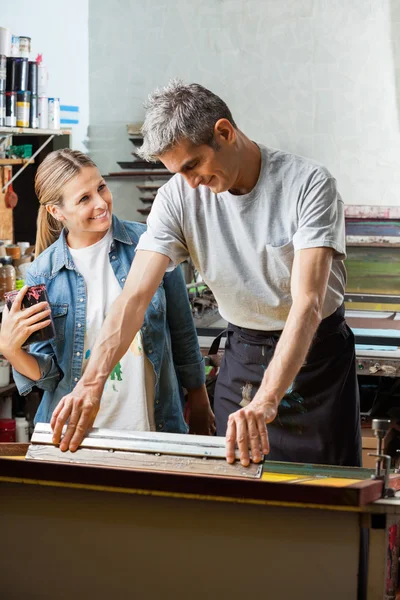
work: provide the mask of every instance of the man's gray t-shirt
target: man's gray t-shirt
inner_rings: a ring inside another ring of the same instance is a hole
[[[292,303],[290,288],[291,271],[295,252],[302,249],[318,247],[329,247],[335,250],[323,311],[323,319],[333,313],[343,302],[346,273],[343,262],[345,256],[344,206],[336,187],[336,181],[325,168],[308,159],[259,145],[262,157],[259,179],[254,189],[247,195],[234,195],[229,192],[216,194],[203,185],[193,190],[182,176],[177,174],[159,190],[147,222],[148,228],[139,241],[137,249],[153,251],[169,256],[173,267],[190,257],[196,268],[215,295],[221,316],[229,322],[240,327],[268,331],[283,329]]]

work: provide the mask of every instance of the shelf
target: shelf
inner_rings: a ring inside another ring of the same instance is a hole
[[[15,383],[10,383],[9,385],[2,387],[0,387],[0,396],[2,396],[8,394],[17,390]]]
[[[34,159],[29,158],[21,159],[22,158],[14,159],[6,158],[2,159],[1,157],[0,162],[0,166],[6,166],[19,165],[27,163],[33,164],[35,162]]]
[[[70,135],[73,131],[69,129],[58,129],[60,130],[52,129],[35,129],[31,128],[11,127],[0,127],[0,136],[17,134],[20,135],[39,135],[37,136],[46,135],[52,135],[56,136],[63,135]]]
[[[116,172],[111,172],[103,177],[132,177],[146,175],[153,175],[170,177],[172,176],[171,172],[166,169],[139,169],[135,170]]]

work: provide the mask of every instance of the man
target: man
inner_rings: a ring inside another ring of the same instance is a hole
[[[249,448],[253,461],[260,462],[263,452],[270,459],[348,465],[360,465],[360,425],[353,335],[344,321],[345,245],[343,202],[336,189],[336,182],[325,168],[307,159],[264,147],[250,140],[237,126],[226,104],[216,95],[199,85],[173,81],[165,88],[154,92],[149,99],[143,130],[144,142],[139,154],[147,160],[159,159],[175,176],[159,190],[123,292],[108,315],[84,375],[72,393],[63,399],[53,414],[54,442],[59,443],[63,426],[69,417],[69,424],[60,448],[75,450],[95,418],[104,384],[113,367],[125,352],[142,323],[144,313],[165,272],[190,257],[215,295],[221,314],[230,324],[224,358],[215,393],[215,409],[218,435],[226,435],[227,460],[233,463],[235,442],[239,448],[242,465],[249,465]]]

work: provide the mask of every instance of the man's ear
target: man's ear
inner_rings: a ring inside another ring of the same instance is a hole
[[[237,134],[236,130],[228,119],[223,118],[218,120],[215,124],[214,129],[214,139],[217,143],[221,142],[231,144],[236,141]]]

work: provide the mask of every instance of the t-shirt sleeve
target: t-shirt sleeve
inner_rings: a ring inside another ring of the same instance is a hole
[[[346,259],[344,208],[343,202],[337,190],[335,179],[322,170],[318,170],[312,176],[298,207],[298,228],[293,238],[294,250],[318,247],[329,247],[335,250],[335,260],[342,260]]]
[[[182,205],[179,198],[179,189],[170,188],[164,185],[158,192],[147,220],[147,229],[142,235],[137,246],[137,250],[143,250],[157,252],[170,258],[170,264],[166,271],[171,271],[182,262],[189,258],[188,248],[182,230],[183,216]]]

